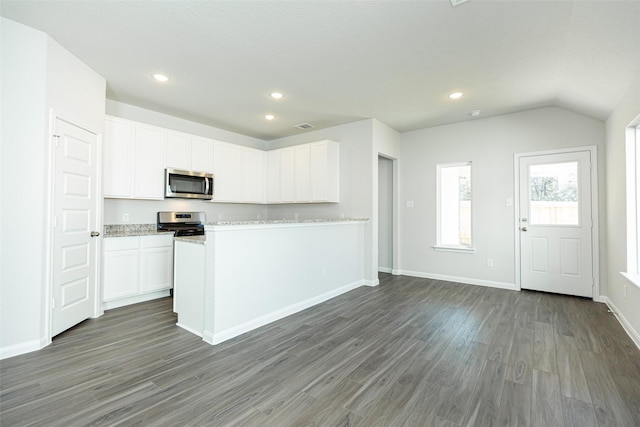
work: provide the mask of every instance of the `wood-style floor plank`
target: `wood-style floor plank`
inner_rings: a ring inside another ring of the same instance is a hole
[[[605,305],[579,298],[527,291],[517,292],[435,280],[380,274],[380,287],[362,287],[213,347],[176,326],[171,297],[107,311],[101,318],[88,320],[56,337],[51,345],[43,350],[0,361],[0,425],[5,426],[278,426],[474,426],[491,425],[640,426],[640,352]]]

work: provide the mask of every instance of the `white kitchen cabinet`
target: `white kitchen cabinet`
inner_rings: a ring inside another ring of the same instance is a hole
[[[244,147],[242,148],[242,196],[241,201],[245,203],[265,203],[266,199],[266,155],[265,151]]]
[[[280,202],[285,203],[290,203],[295,202],[295,157],[293,148],[282,149],[281,156],[280,183]]]
[[[121,298],[133,296],[138,294],[139,237],[121,237],[117,238],[104,238],[104,256],[103,269],[104,273],[103,284],[103,301],[109,301]]]
[[[105,122],[105,126],[103,156],[103,189],[104,197],[123,198],[131,198],[133,189],[133,149],[135,134],[135,125],[132,121],[107,116]]]
[[[213,170],[213,140],[206,138],[170,130],[167,131],[166,152],[166,167],[191,171],[206,172],[211,173]]]
[[[250,203],[265,203],[267,190],[266,153],[260,150],[219,141],[214,141],[214,193],[213,202]]]
[[[326,140],[309,144],[309,181],[311,197],[311,202],[339,202],[339,147],[336,142]]]
[[[164,199],[164,148],[165,144],[166,130],[153,126],[137,123],[136,124],[134,166],[134,185],[133,198],[140,199]]]
[[[191,168],[190,170],[202,172],[213,173],[213,150],[214,144],[213,140],[204,137],[192,136],[191,141]]]
[[[214,194],[212,202],[241,202],[242,171],[242,147],[237,145],[232,144],[219,141],[214,141]]]
[[[140,285],[139,289],[141,293],[172,288],[173,278],[173,236],[161,236],[147,236],[141,237],[140,244]]]
[[[333,141],[326,140],[280,149],[272,150],[268,152],[267,172],[268,182],[267,203],[306,203],[339,202],[339,144]]]
[[[267,189],[266,196],[267,202],[280,202],[281,198],[281,185],[280,181],[281,165],[281,150],[271,150],[266,153],[267,183]]]
[[[165,139],[166,132],[164,129],[128,120],[107,116],[105,121],[104,156],[104,187],[103,192],[105,198],[154,199],[164,199],[164,173]]]
[[[169,291],[173,286],[173,233],[159,235],[122,237],[104,237],[103,256],[103,309],[109,309],[153,299],[169,295]]]
[[[184,170],[190,170],[191,166],[191,136],[181,132],[171,131],[167,131],[166,148],[166,167]]]

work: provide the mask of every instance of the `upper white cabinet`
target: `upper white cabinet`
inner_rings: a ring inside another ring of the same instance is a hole
[[[272,151],[268,152],[268,203],[300,203],[339,202],[339,147],[337,142],[326,140]]]
[[[309,144],[309,183],[311,195],[311,201],[316,202],[339,202],[339,147],[337,142],[327,140]]]
[[[134,186],[133,197],[141,199],[164,199],[164,149],[166,132],[164,129],[139,123],[136,123],[135,149],[134,162]]]
[[[241,198],[242,168],[242,147],[240,146],[219,141],[214,141],[214,194],[212,202],[239,202]]]
[[[103,191],[105,197],[124,198],[131,198],[133,189],[133,150],[135,134],[135,124],[130,121],[113,117],[107,117],[105,123],[105,128],[103,150],[103,162],[104,178]]]
[[[104,153],[104,198],[163,199],[165,135],[164,129],[114,117],[107,116],[105,124]]]
[[[213,202],[252,203],[265,203],[267,187],[266,155],[264,151],[219,141],[214,141],[214,193]]]
[[[105,126],[104,149],[104,198],[164,199],[164,169],[169,168],[214,173],[214,191],[213,202],[242,203],[302,203],[339,202],[339,144],[333,141],[326,140],[269,151],[265,151],[179,132],[115,117],[107,116]]]
[[[166,153],[166,167],[193,171],[213,173],[213,140],[175,131],[167,130]]]
[[[266,151],[243,147],[242,152],[242,201],[248,203],[265,203],[266,199]]]

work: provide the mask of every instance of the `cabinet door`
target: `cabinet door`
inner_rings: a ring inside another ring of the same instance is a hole
[[[187,170],[191,170],[191,156],[192,152],[191,137],[190,135],[173,131],[167,131],[166,152],[166,167]]]
[[[310,148],[308,144],[294,147],[295,180],[295,202],[307,202],[311,201],[310,180]]]
[[[173,287],[173,250],[172,246],[158,247],[142,248],[140,252],[140,293],[169,289]]]
[[[265,183],[266,179],[265,170],[265,152],[260,150],[248,148],[243,148],[242,177],[242,202],[263,203],[265,194]]]
[[[267,203],[280,203],[280,184],[281,156],[282,150],[271,150],[266,153],[267,183],[266,199]]]
[[[194,136],[191,141],[191,170],[202,172],[213,173],[213,140]]]
[[[109,238],[104,240],[105,249],[103,253],[104,264],[103,265],[104,276],[103,285],[103,300],[107,301],[124,297],[138,295],[138,257],[139,253],[138,244],[138,237]],[[113,251],[109,248],[114,245]]]
[[[296,199],[295,181],[296,177],[295,168],[295,154],[293,148],[286,148],[281,150],[280,171],[280,199],[282,203],[293,203]]]
[[[237,202],[241,201],[242,167],[242,147],[227,143],[216,141],[214,144],[214,194],[213,201],[233,202]]]
[[[104,158],[103,177],[104,181],[103,188],[104,197],[109,198],[127,198],[132,196],[133,182],[132,168],[133,164],[134,123],[130,121],[113,117],[106,117],[105,124],[104,144],[103,148]]]
[[[134,198],[149,199],[164,199],[164,156],[165,136],[166,132],[163,129],[152,126],[140,124],[136,124],[134,167]]]
[[[310,145],[310,183],[311,201],[327,201],[328,197],[327,172],[327,147],[326,143],[315,143]]]

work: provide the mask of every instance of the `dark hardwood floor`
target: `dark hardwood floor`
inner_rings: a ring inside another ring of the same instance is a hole
[[[382,274],[380,287],[364,287],[214,347],[176,326],[170,297],[106,312],[102,318],[88,320],[55,338],[53,344],[43,350],[0,361],[0,426],[90,426],[98,425],[153,426],[469,426],[640,426],[640,352],[605,305],[578,298],[524,291],[518,292]]]

